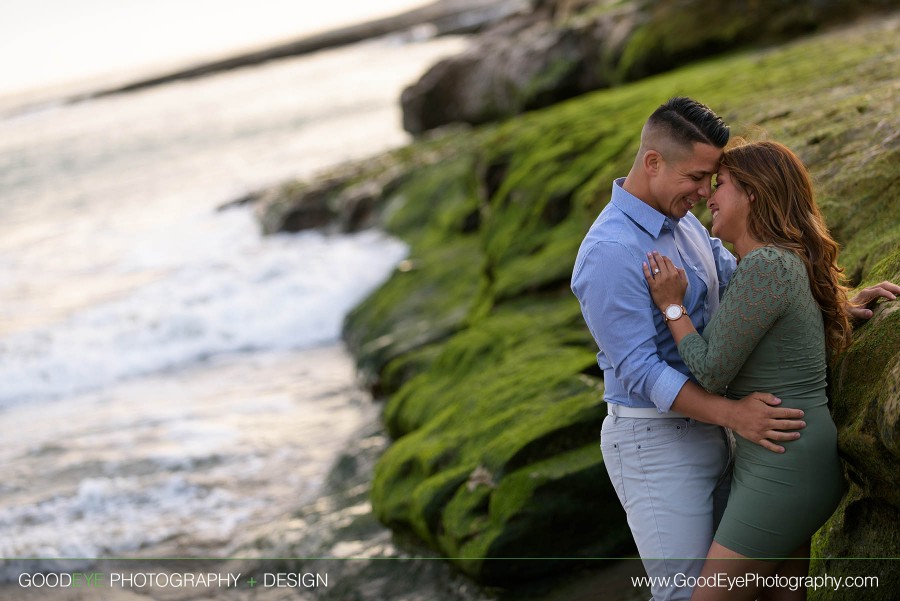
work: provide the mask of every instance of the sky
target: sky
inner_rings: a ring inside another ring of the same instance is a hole
[[[249,49],[344,25],[389,15],[430,3],[426,0],[0,0],[0,96],[102,76],[127,73],[159,66],[163,68],[196,59],[217,57],[230,52]]]

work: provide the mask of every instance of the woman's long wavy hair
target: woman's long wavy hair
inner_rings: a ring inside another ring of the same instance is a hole
[[[802,161],[787,147],[774,141],[759,141],[740,144],[726,150],[721,163],[746,192],[755,195],[755,201],[750,204],[749,231],[755,240],[794,251],[805,264],[812,293],[823,314],[827,346],[833,358],[850,344],[852,331],[847,308],[847,290],[843,269],[837,265],[839,246],[831,237],[815,200],[811,178]]]

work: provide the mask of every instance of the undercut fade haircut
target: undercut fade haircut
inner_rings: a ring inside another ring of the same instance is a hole
[[[656,109],[646,123],[654,128],[664,130],[670,139],[687,146],[697,143],[708,144],[721,149],[727,145],[730,135],[730,131],[728,125],[706,105],[687,97],[674,97]]]

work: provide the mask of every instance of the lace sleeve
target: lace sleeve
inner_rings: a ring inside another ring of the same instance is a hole
[[[693,333],[683,338],[678,346],[679,354],[703,388],[713,392],[721,393],[736,375],[761,339],[797,296],[804,282],[805,270],[799,260],[791,261],[790,252],[769,247],[765,247],[749,254],[741,261],[728,286],[720,306],[705,329],[702,336]]]

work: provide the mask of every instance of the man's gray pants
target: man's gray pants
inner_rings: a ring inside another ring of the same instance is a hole
[[[664,601],[690,599],[692,591],[684,582],[699,575],[716,529],[726,506],[731,480],[732,447],[725,429],[686,418],[633,418],[608,415],[604,420],[601,437],[603,459],[612,483],[626,512],[627,520],[651,583],[652,601]]]

